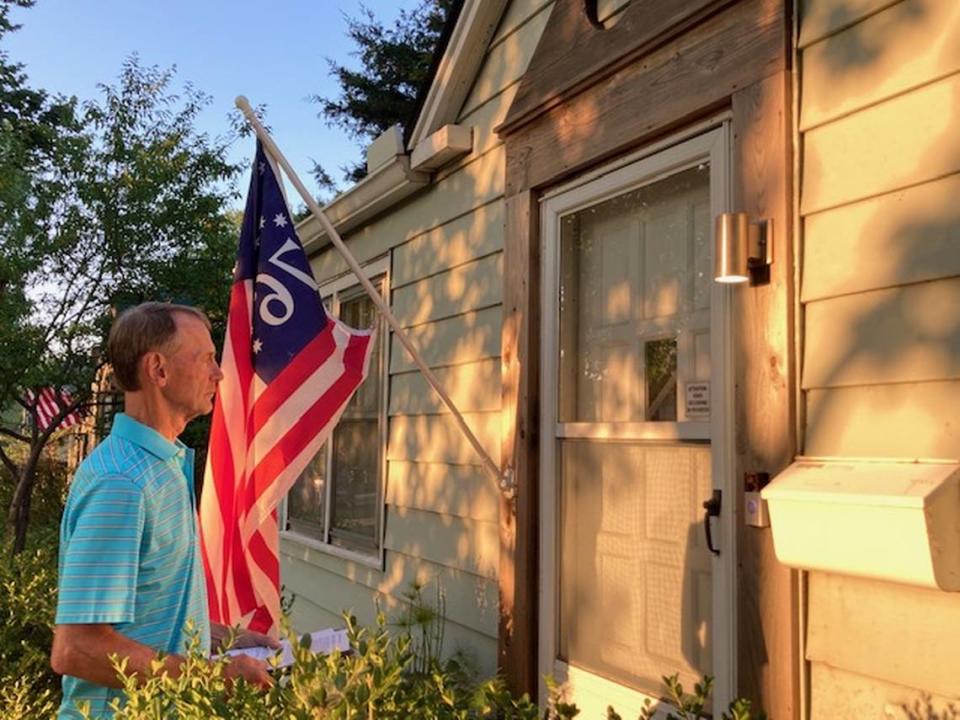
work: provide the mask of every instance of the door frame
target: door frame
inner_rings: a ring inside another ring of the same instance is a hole
[[[725,120],[691,138],[687,134],[620,161],[544,195],[540,208],[541,296],[540,411],[539,592],[539,638],[537,650],[541,700],[546,696],[544,676],[554,674],[557,621],[557,542],[558,499],[556,469],[556,399],[559,308],[554,302],[559,285],[558,217],[644,185],[708,159],[710,166],[710,216],[731,210],[733,186],[730,121]],[[711,377],[711,417],[709,423],[696,423],[710,428],[712,485],[722,490],[724,500],[721,515],[712,522],[721,552],[714,560],[713,623],[714,711],[717,718],[737,694],[737,498],[735,482],[734,411],[734,354],[731,288],[712,282],[710,321]],[[634,690],[570,667],[570,680],[587,675],[616,706],[617,698],[637,696]],[[652,426],[643,439],[689,439],[691,424],[679,423],[672,426]],[[698,427],[700,438],[706,428]]]

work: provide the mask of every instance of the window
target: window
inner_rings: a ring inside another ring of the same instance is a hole
[[[336,553],[356,554],[378,559],[380,555],[386,436],[386,390],[388,336],[384,322],[380,324],[368,377],[356,392],[329,438],[288,493],[286,511],[286,531],[319,544]],[[329,313],[351,327],[364,328],[374,326],[378,319],[376,307],[359,284],[348,284],[356,278],[350,277],[319,288]],[[387,295],[386,259],[369,270],[374,285],[383,296]]]

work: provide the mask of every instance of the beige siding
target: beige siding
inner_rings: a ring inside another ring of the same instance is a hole
[[[801,299],[805,302],[846,294],[925,281],[960,274],[960,205],[955,200],[960,197],[960,173],[951,176],[810,216],[804,220],[803,278]]]
[[[431,276],[419,281],[394,290],[392,304],[394,314],[403,326],[407,327],[452,317],[500,304],[502,297],[502,256],[500,252]]]
[[[839,32],[890,6],[897,4],[898,0],[802,0],[800,5],[802,19],[800,37],[800,46],[805,47],[831,34]]]
[[[381,256],[393,248],[472,212],[477,208],[502,198],[504,187],[504,153],[501,145],[482,156],[404,204],[378,217],[365,226],[351,233],[346,239],[355,257],[362,262]],[[323,282],[347,272],[347,265],[336,252],[329,250],[311,259],[318,282]],[[502,227],[490,230],[502,234]]]
[[[457,407],[464,412],[499,410],[501,404],[499,394],[490,391],[500,386],[500,360],[495,358],[475,362],[439,369],[435,373]],[[390,402],[390,414],[395,415],[404,414],[408,415],[449,412],[436,393],[431,389],[421,372],[415,370],[411,372],[393,375]]]
[[[503,204],[500,200],[495,200],[488,205],[479,207],[464,215],[418,236],[394,249],[392,286],[395,290],[419,279],[427,277],[485,256],[502,248]]]
[[[933,695],[924,691],[894,683],[890,683],[833,668],[820,663],[812,663],[810,678],[812,694],[810,709],[810,720],[866,719],[891,720],[956,720],[956,699]]]
[[[960,276],[939,281],[913,284],[895,288],[859,293],[808,303],[806,307],[806,330],[809,338],[824,338],[821,343],[808,342],[804,350],[804,389],[870,384],[898,383],[960,378],[960,313],[936,311],[935,309],[960,308]]]
[[[393,416],[390,421],[390,438],[388,448],[388,459],[457,464],[474,464],[479,462],[472,447],[450,415],[421,415],[417,416]],[[463,417],[483,446],[497,463],[499,457],[500,427],[500,416],[498,412],[485,413],[464,413]]]
[[[491,44],[486,60],[464,105],[463,113],[466,114],[492,97],[518,82],[532,57],[549,16],[552,5],[542,5],[533,9],[533,14],[502,34],[498,33],[495,43]]]
[[[801,24],[802,258],[800,297],[803,309],[804,347],[801,380],[806,407],[803,453],[816,456],[912,458],[960,458],[960,319],[960,130],[960,4],[953,0],[804,0]],[[860,579],[814,573],[810,575],[806,647],[810,662],[811,718],[933,718],[960,696],[955,638],[960,627],[960,595]]]
[[[940,592],[923,588],[811,572],[809,587],[810,616],[807,655],[811,661],[854,672],[888,682],[922,689],[938,695],[960,698],[960,675],[957,671],[956,639],[960,633],[960,594]]]
[[[804,99],[800,128],[805,130],[960,71],[960,3],[937,0],[905,0],[888,10],[869,17],[847,31],[829,37],[805,49],[801,93]],[[838,64],[844,70],[837,74]]]
[[[502,43],[507,37],[515,32],[522,25],[538,14],[543,9],[553,5],[553,0],[515,0],[510,3],[490,44],[492,48]]]
[[[439,518],[432,517],[433,513],[403,508],[393,508],[388,518],[385,543],[388,550],[431,561],[435,564],[458,569],[472,575],[495,580],[499,561],[498,524],[448,516]]]
[[[957,419],[960,402],[960,381],[901,383],[828,389],[807,390],[807,428],[805,453],[814,456],[837,456],[895,458],[960,459],[960,424]]]
[[[491,522],[497,522],[499,515],[499,495],[486,470],[476,465],[452,465],[437,463],[393,461],[389,465],[387,488],[387,503],[392,506],[432,512],[441,515]]]
[[[500,455],[500,341],[502,316],[504,149],[494,130],[503,120],[544,25],[551,3],[543,0],[517,0],[508,6],[457,121],[473,129],[473,151],[438,171],[427,188],[350,233],[346,240],[361,263],[389,255],[391,262],[391,305],[425,360],[434,369],[495,461]],[[376,602],[391,615],[401,609],[412,583],[428,583],[424,596],[431,601],[436,583],[443,589],[446,611],[446,652],[467,651],[482,672],[491,673],[496,665],[498,612],[499,500],[497,486],[397,340],[390,337],[389,421],[384,523],[385,547],[383,568],[343,558],[287,536],[282,543],[282,579],[288,591],[297,594],[293,620],[300,629],[336,624],[342,609],[352,608],[362,622],[372,622]],[[327,250],[310,259],[320,283],[342,276],[347,267],[335,252]]]
[[[917,184],[960,171],[960,134],[957,130],[956,118],[960,110],[960,73],[948,77],[804,133],[802,213],[808,214]]]
[[[427,364],[433,367],[459,364],[500,357],[500,327],[502,319],[502,307],[496,306],[408,329],[408,336]],[[391,349],[391,371],[395,373],[414,370],[415,365],[402,345],[394,337]]]
[[[497,621],[497,585],[488,578],[430,561],[419,555],[406,555],[401,547],[389,554],[384,572],[370,568],[359,569],[349,574],[350,583],[338,582],[340,569],[337,559],[322,551],[284,540],[284,577],[300,581],[299,585],[313,592],[298,595],[294,605],[302,599],[339,616],[345,610],[353,611],[362,622],[370,622],[375,616],[376,606],[370,599],[375,599],[382,609],[392,615],[396,608],[408,603],[407,596],[414,584],[422,586],[424,599],[434,601],[438,587],[446,602],[448,619],[474,631],[494,633]]]

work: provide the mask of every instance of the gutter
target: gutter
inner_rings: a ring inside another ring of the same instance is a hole
[[[402,152],[395,152],[382,164],[371,171],[365,178],[323,207],[324,213],[339,234],[344,235],[418,191],[430,182],[430,174],[411,170],[409,155]],[[302,242],[308,257],[324,249],[331,244],[319,221],[311,215],[295,225],[295,229]],[[392,140],[394,136],[389,130],[386,134]]]

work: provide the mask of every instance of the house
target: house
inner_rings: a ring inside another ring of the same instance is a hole
[[[402,607],[412,582],[433,582],[443,590],[447,650],[464,649],[483,673],[501,668],[515,690],[541,691],[544,673],[565,680],[584,717],[602,717],[609,703],[626,717],[662,692],[661,675],[714,676],[717,707],[743,694],[776,718],[932,717],[960,694],[956,636],[960,628],[960,595],[935,582],[899,574],[889,547],[920,547],[917,565],[948,562],[956,530],[960,384],[960,42],[960,6],[953,0],[592,0],[465,0],[452,19],[416,121],[375,141],[368,152],[369,177],[333,201],[326,210],[489,452],[509,471],[503,483],[490,476],[393,336],[381,327],[377,366],[333,437],[287,498],[281,543],[281,572],[298,626],[334,625],[343,607],[369,622],[376,602],[386,610]],[[942,523],[926,545],[845,516],[839,467],[864,477],[857,503],[916,471],[937,473]],[[357,326],[376,316],[314,219],[298,227],[332,311]],[[753,262],[748,284],[714,283],[720,251],[763,228],[773,262]],[[829,492],[790,525],[776,493],[810,456]],[[745,511],[744,499],[768,478],[772,528]],[[832,537],[826,509],[848,533],[833,553],[811,539]],[[788,542],[812,549],[781,563]]]

